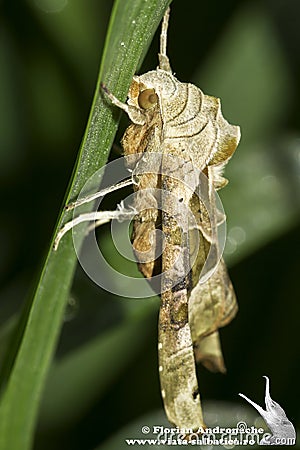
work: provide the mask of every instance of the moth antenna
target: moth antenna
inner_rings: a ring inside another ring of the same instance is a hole
[[[170,7],[168,7],[165,13],[163,18],[161,31],[160,40],[160,52],[158,56],[159,58],[159,68],[168,72],[172,73],[172,72],[168,56],[167,55],[167,36],[169,20],[170,12]]]

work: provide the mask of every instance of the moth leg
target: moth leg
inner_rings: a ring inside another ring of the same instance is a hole
[[[134,106],[122,102],[110,92],[104,83],[101,83],[101,87],[111,102],[113,104],[125,112],[129,117],[134,124],[143,125],[145,124],[146,120],[145,116],[144,115],[141,111],[141,110]]]
[[[54,251],[56,251],[62,238],[66,233],[77,225],[81,223],[86,222],[96,221],[96,223],[91,227],[88,230],[92,229],[108,222],[113,219],[123,220],[132,218],[136,215],[136,211],[134,209],[126,210],[121,205],[118,210],[112,211],[99,211],[88,213],[83,214],[68,222],[59,230],[55,239],[53,247]]]
[[[172,72],[169,60],[166,49],[167,49],[167,34],[169,21],[170,9],[168,6],[163,18],[161,31],[160,40],[160,52],[158,56],[159,60],[159,68],[168,72],[172,73]]]
[[[97,192],[86,197],[84,197],[74,202],[68,204],[65,208],[67,211],[86,203],[88,203],[102,196],[104,196],[108,194],[122,188],[130,185],[133,184],[132,178],[129,178],[117,184],[101,190]]]
[[[101,211],[99,212],[104,214],[99,216],[99,219],[96,218],[94,223],[93,223],[88,227],[87,232],[88,233],[94,229],[95,229],[103,224],[108,222],[113,219],[117,219],[120,222],[126,220],[131,219],[135,217],[137,213],[136,209],[133,207],[128,208],[130,209],[125,209],[124,205],[122,200],[121,202],[118,206],[117,204],[117,209],[114,211]],[[105,214],[107,214],[107,220],[105,220],[106,218]],[[110,217],[108,216],[114,216],[112,217],[108,218]]]

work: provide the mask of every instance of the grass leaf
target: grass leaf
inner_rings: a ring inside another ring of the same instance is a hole
[[[64,238],[57,252],[53,252],[52,243],[41,272],[35,293],[29,300],[24,310],[12,342],[1,373],[2,391],[0,410],[0,448],[19,450],[25,450],[31,447],[41,394],[59,335],[77,260],[73,247],[70,234]],[[118,124],[113,110],[103,99],[100,90],[100,82],[104,81],[112,92],[121,100],[125,99],[132,76],[146,51],[157,27],[170,0],[133,0],[127,1],[117,0],[113,8],[91,111],[77,161],[65,200],[74,199],[88,178],[98,169],[105,164]],[[57,224],[57,228],[71,216],[62,212]]]

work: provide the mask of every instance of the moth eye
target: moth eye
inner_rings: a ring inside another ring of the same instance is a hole
[[[155,89],[147,89],[139,93],[138,99],[138,103],[140,107],[144,109],[148,109],[152,107],[157,104],[158,100],[158,97],[154,90]]]

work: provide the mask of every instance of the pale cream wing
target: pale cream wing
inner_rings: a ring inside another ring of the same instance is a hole
[[[200,400],[191,333],[188,321],[188,295],[191,281],[190,276],[188,219],[183,206],[188,205],[192,194],[191,190],[187,190],[185,184],[181,182],[189,171],[190,162],[182,163],[180,167],[176,166],[176,178],[172,177],[174,168],[171,159],[166,157],[163,166],[164,173],[171,173],[162,177],[162,185],[164,198],[163,202],[164,208],[162,215],[162,228],[165,238],[165,248],[162,257],[162,284],[161,305],[159,320],[159,370],[162,395],[167,416],[170,422],[182,428],[196,430],[201,426],[204,426]],[[178,199],[178,203],[174,202],[174,197]],[[182,207],[182,214],[179,212]]]

